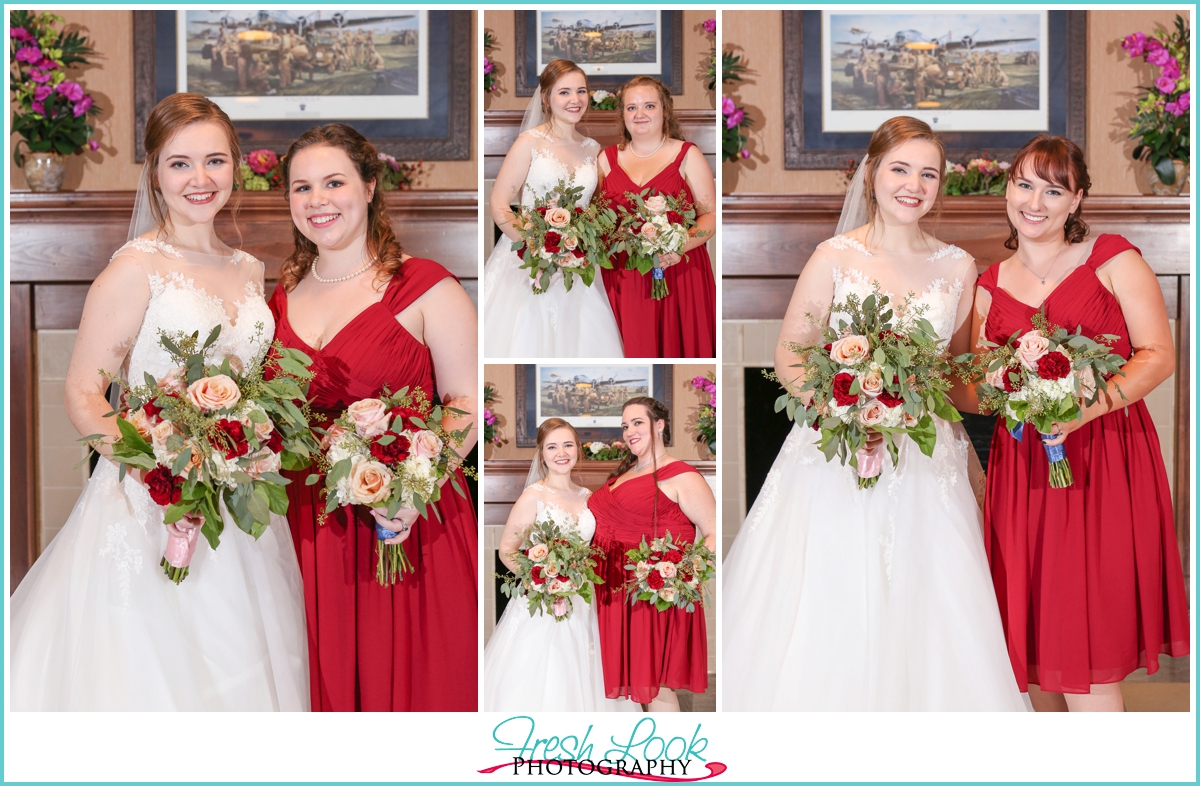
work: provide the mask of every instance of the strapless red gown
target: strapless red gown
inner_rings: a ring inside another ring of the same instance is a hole
[[[676,503],[657,490],[652,476],[644,476],[623,483],[613,491],[610,480],[589,498],[588,506],[597,520],[593,544],[606,553],[597,570],[605,583],[596,587],[596,599],[605,687],[608,699],[624,697],[645,704],[655,699],[661,686],[701,693],[707,689],[707,642],[704,612],[699,609],[690,613],[674,607],[663,613],[646,603],[631,604],[622,588],[630,572],[624,570],[626,550],[639,547],[641,540],[671,533],[675,542],[694,542],[697,531]],[[658,471],[660,481],[697,469],[682,461],[673,462]],[[658,494],[656,527],[653,516],[654,496]]]
[[[439,506],[442,518],[419,519],[404,547],[416,570],[390,589],[379,586],[375,578],[375,538],[372,518],[363,506],[346,507],[331,512],[322,526],[316,519],[325,506],[317,485],[305,486],[306,472],[290,473],[288,517],[304,582],[313,711],[475,711],[477,707],[477,528],[474,504],[445,484]],[[451,273],[434,261],[411,257],[388,284],[383,300],[360,313],[321,350],[314,350],[296,335],[288,321],[286,292],[277,286],[270,304],[276,320],[276,339],[311,356],[316,374],[309,387],[314,413],[333,418],[354,401],[379,395],[385,383],[393,392],[405,386],[419,386],[433,396],[436,381],[430,352],[397,322],[396,315]],[[460,471],[459,486],[467,490]]]
[[[706,246],[702,245],[685,254],[681,262],[666,269],[664,274],[669,293],[663,300],[655,300],[651,298],[652,276],[625,269],[626,255],[623,251],[612,259],[613,269],[602,269],[603,282],[622,337],[626,357],[674,358],[679,357],[716,358],[716,286],[711,262]],[[676,195],[682,192],[692,202],[694,198],[678,167],[693,143],[685,142],[679,154],[672,163],[641,186],[636,185],[618,163],[617,147],[611,146],[605,149],[611,170],[604,180],[602,189],[614,210],[619,206],[632,207],[626,192],[639,193],[648,186],[658,193]]]
[[[1076,483],[1064,490],[1049,487],[1047,459],[1035,431],[1027,427],[1021,443],[1011,437],[998,417],[991,444],[985,511],[985,541],[1013,668],[1022,691],[1031,683],[1051,692],[1088,693],[1090,684],[1116,683],[1141,666],[1157,672],[1161,652],[1177,657],[1190,653],[1187,596],[1178,552],[1170,489],[1155,427],[1143,400],[1096,419],[1070,434],[1064,444]],[[1118,334],[1113,352],[1130,357],[1129,331],[1116,298],[1101,284],[1095,269],[1119,253],[1135,247],[1118,235],[1100,235],[1086,264],[1071,272],[1047,298],[1045,305],[1048,321],[1072,331],[1081,324],[1085,335]],[[1019,301],[997,286],[998,265],[990,266],[977,284],[993,296],[985,330],[988,340],[1001,344],[1015,333],[1029,331],[1036,309]]]

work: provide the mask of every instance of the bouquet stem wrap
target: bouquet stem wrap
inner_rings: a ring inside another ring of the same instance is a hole
[[[168,537],[163,558],[160,563],[165,573],[175,584],[179,584],[188,575],[190,564],[195,551],[202,521],[190,518],[185,518],[166,526]]]
[[[652,299],[657,300],[663,299],[669,294],[669,290],[665,282],[665,270],[656,264],[652,271]]]
[[[858,485],[859,489],[872,488],[878,481],[882,470],[884,451],[882,442],[872,447],[864,446],[856,452],[857,463]]]
[[[1044,443],[1055,438],[1055,435],[1039,434],[1049,463],[1049,480],[1052,488],[1066,488],[1073,485],[1073,474],[1068,460],[1065,453],[1065,446],[1061,444],[1052,446]],[[1010,430],[1010,434],[1018,441],[1022,441],[1024,422]]]
[[[383,541],[396,537],[399,533],[394,532],[377,523],[375,523],[377,563],[376,575],[378,583],[382,586],[392,586],[398,581],[402,581],[404,572],[412,573],[415,569],[407,557],[403,544],[387,544]]]

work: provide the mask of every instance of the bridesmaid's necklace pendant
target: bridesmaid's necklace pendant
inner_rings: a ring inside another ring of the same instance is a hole
[[[317,266],[319,262],[319,256],[314,258],[311,268],[311,272],[315,280],[321,283],[330,284],[343,282],[354,278],[373,266],[374,262],[370,261],[358,269],[351,273],[340,277],[326,279],[320,276],[317,270]]]

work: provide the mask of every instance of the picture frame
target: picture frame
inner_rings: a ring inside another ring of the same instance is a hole
[[[539,422],[539,401],[542,391],[539,381],[539,369],[543,370],[540,378],[549,382],[550,374],[559,370],[573,378],[576,373],[593,373],[612,384],[619,384],[624,375],[618,372],[625,370],[636,372],[632,376],[650,377],[650,394],[671,409],[673,402],[674,367],[670,364],[654,363],[613,362],[598,364],[581,363],[565,360],[561,363],[531,364],[515,364],[516,443],[518,447],[536,447]],[[621,439],[620,416],[576,420],[565,413],[568,421],[573,423],[582,441],[609,441]],[[557,414],[543,414],[543,419]]]
[[[783,11],[785,150],[785,169],[842,169],[849,159],[861,160],[871,137],[870,132],[826,132],[822,124],[824,103],[822,25],[821,11]],[[1086,149],[1086,55],[1087,11],[1047,11],[1047,55],[1043,61],[1047,76],[1047,128],[1039,130],[948,131],[939,133],[950,159],[955,161],[984,156],[1009,160],[1028,139],[1042,131],[1067,137]],[[880,15],[894,14],[890,9]]]
[[[683,12],[679,10],[656,11],[659,17],[657,44],[659,55],[656,65],[647,64],[643,67],[618,69],[623,73],[614,73],[599,63],[588,69],[588,84],[591,89],[614,90],[635,75],[655,76],[664,82],[673,96],[683,92]],[[564,7],[561,12],[552,9],[548,11],[516,10],[514,24],[515,92],[517,96],[532,96],[537,88],[540,72],[538,64],[540,50],[539,15],[552,20],[555,14],[561,14],[565,25],[569,21],[571,25],[581,22],[593,22],[597,26],[618,23],[623,14],[618,8],[602,11],[580,11]],[[607,15],[605,19],[591,20],[596,15]]]
[[[470,11],[431,11],[425,12],[428,25],[427,66],[427,107],[422,118],[382,118],[360,119],[325,115],[306,109],[298,119],[292,111],[287,119],[235,120],[243,149],[266,148],[282,154],[293,139],[316,125],[341,121],[352,125],[384,152],[400,160],[469,160],[471,143],[472,20]],[[134,86],[136,162],[145,161],[144,134],[150,112],[160,99],[179,90],[178,15],[183,11],[134,11]]]

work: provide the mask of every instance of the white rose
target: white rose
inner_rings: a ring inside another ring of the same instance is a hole
[[[657,591],[658,597],[666,602],[673,603],[675,600],[676,591],[674,587],[663,587]]]
[[[660,194],[655,195],[644,199],[644,206],[649,212],[657,216],[665,213],[667,208],[667,202],[664,196]]]
[[[869,351],[868,338],[851,334],[833,342],[830,352],[830,356],[833,361],[843,365],[853,365],[865,359]]]
[[[638,580],[644,579],[648,576],[652,569],[652,567],[647,561],[639,561],[636,565],[634,572]]]

